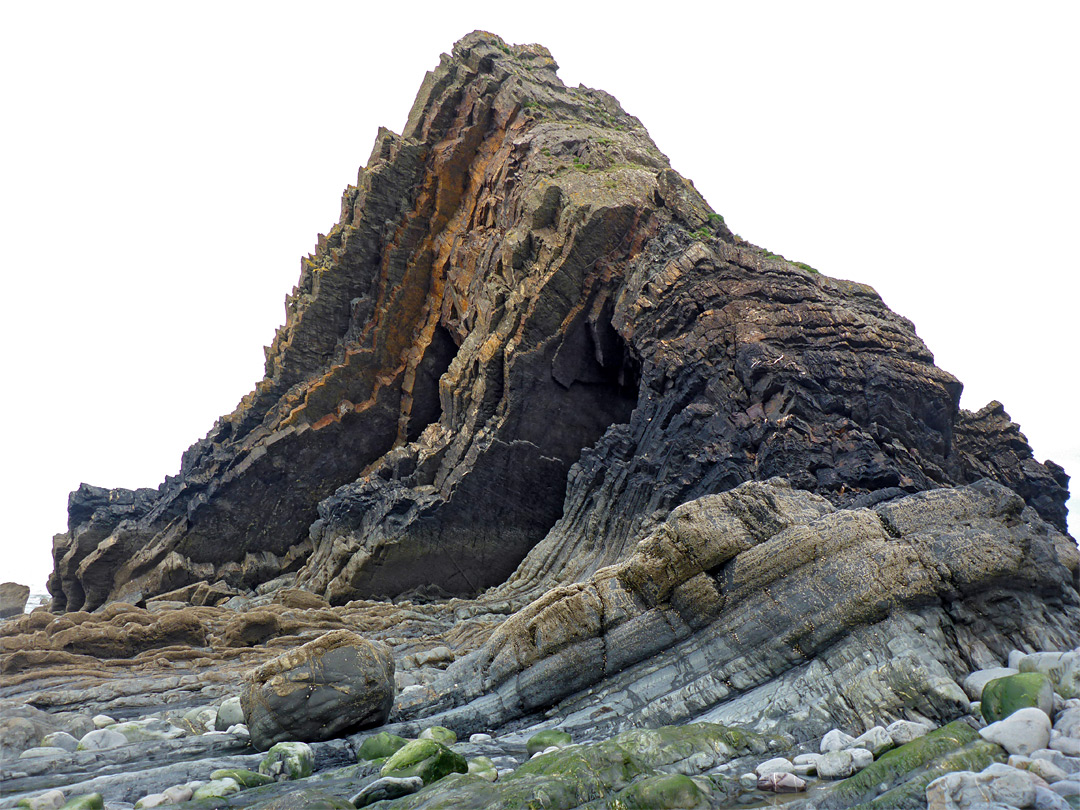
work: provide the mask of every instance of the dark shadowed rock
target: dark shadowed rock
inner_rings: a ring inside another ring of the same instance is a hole
[[[395,690],[393,658],[388,647],[348,631],[340,630],[328,633],[267,663],[247,675],[241,695],[241,702],[253,745],[262,751],[281,741],[320,741],[385,722],[393,703]]]

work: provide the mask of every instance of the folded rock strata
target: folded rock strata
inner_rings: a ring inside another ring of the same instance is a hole
[[[561,727],[573,733],[699,720],[812,736],[836,727],[866,728],[883,719],[924,718],[942,722],[968,712],[968,698],[956,681],[963,673],[1004,659],[1010,649],[1027,646],[1069,649],[1080,639],[1080,599],[1075,586],[1080,558],[1075,543],[1042,519],[1012,491],[992,481],[922,493],[864,508],[837,509],[824,498],[773,479],[682,504],[621,563],[601,569],[587,581],[555,588],[502,623],[477,652],[456,662],[429,690],[402,704],[402,715],[426,716],[447,726],[500,725],[557,704]]]
[[[267,351],[266,378],[184,456],[180,472],[155,490],[106,490],[84,485],[70,497],[68,531],[54,540],[54,609],[91,610],[120,597],[131,602],[201,582],[242,590],[293,572],[302,586],[340,604],[357,597],[398,595],[421,587],[438,594],[473,594],[501,582],[520,605],[556,584],[582,581],[626,556],[636,538],[685,501],[779,475],[839,506],[873,503],[876,498],[993,478],[1013,488],[1049,522],[1064,531],[1067,477],[1058,465],[1036,463],[1024,437],[996,403],[974,415],[958,410],[961,384],[936,365],[909,321],[891,312],[870,287],[813,273],[738,239],[654,145],[640,123],[604,92],[561,84],[551,55],[539,45],[510,46],[479,31],[464,38],[425,79],[401,136],[382,129],[366,167],[343,195],[341,219],[302,262],[300,281],[286,302],[287,318]]]

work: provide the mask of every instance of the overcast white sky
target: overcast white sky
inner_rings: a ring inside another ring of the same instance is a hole
[[[303,256],[337,219],[340,193],[367,159],[379,124],[399,132],[423,75],[459,37],[476,28],[551,48],[564,81],[606,89],[642,120],[659,146],[742,237],[833,275],[873,284],[892,308],[912,319],[942,366],[966,383],[963,406],[973,409],[998,398],[1030,439],[1040,460],[1052,458],[1078,476],[1078,294],[1080,3],[667,2],[644,9],[600,3],[491,4],[319,2],[189,2],[183,4],[94,2],[0,4],[0,252],[4,278],[3,383],[2,579],[42,586],[50,568],[50,537],[65,527],[66,495],[82,481],[113,487],[155,486],[179,468],[180,454],[253,387]]]

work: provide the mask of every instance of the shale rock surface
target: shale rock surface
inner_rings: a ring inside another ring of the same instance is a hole
[[[492,35],[477,32],[464,38],[425,80],[401,136],[382,130],[367,165],[343,196],[341,220],[303,262],[299,283],[287,301],[287,319],[268,350],[265,380],[184,455],[180,473],[155,490],[106,490],[84,485],[70,496],[68,531],[55,539],[54,609],[88,611],[118,597],[131,602],[205,582],[204,599],[224,599],[285,574],[334,603],[424,589],[429,595],[472,594],[510,579],[508,593],[527,601],[554,584],[580,581],[627,556],[634,540],[683,502],[777,475],[838,505],[869,505],[879,498],[992,478],[1014,489],[1047,521],[1064,531],[1067,477],[1058,465],[1036,463],[1027,442],[997,402],[973,415],[958,410],[961,384],[937,366],[909,321],[891,312],[870,287],[819,275],[738,239],[658,150],[640,123],[604,92],[563,86],[550,53],[538,45],[509,47]]]

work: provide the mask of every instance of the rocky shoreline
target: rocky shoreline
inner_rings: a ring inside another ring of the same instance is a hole
[[[959,409],[960,382],[939,368],[909,321],[890,311],[872,289],[787,261],[734,235],[617,101],[601,91],[563,86],[549,51],[473,32],[426,77],[402,135],[381,131],[369,162],[343,196],[341,219],[306,259],[257,388],[184,455],[181,471],[154,491],[82,486],[70,495],[68,530],[55,537],[50,603],[23,613],[29,589],[5,587],[0,633],[0,808],[560,808],[734,808],[787,804],[797,810],[1080,808],[1080,551],[1066,528],[1068,475],[1051,461],[1041,463],[998,402],[973,414]]]

